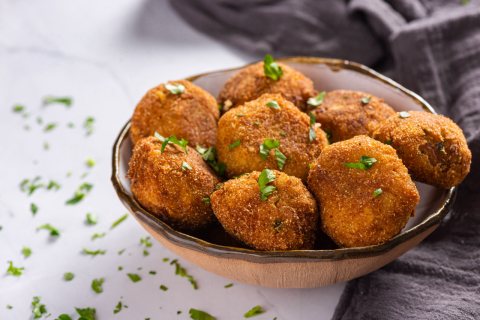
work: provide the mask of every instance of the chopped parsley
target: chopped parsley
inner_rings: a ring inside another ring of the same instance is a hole
[[[120,255],[127,249],[123,249],[119,251],[118,254]]]
[[[144,250],[143,253],[144,256],[148,256],[149,254],[150,253],[146,250]]]
[[[245,115],[241,114],[236,114],[237,117],[243,117]]]
[[[51,226],[50,224],[47,224],[40,226],[36,229],[38,230],[45,229],[50,231],[50,236],[59,236],[60,234],[60,230]]]
[[[77,312],[81,317],[77,320],[95,320],[95,316],[96,310],[95,308],[87,308],[83,309],[77,308],[75,306],[75,308]]]
[[[41,178],[37,176],[38,177],[34,178],[30,183],[30,180],[28,179],[23,180],[21,184],[20,185],[21,190],[24,192],[28,192],[29,195],[33,194],[34,191],[39,188],[44,187],[44,186],[43,182],[39,181]]]
[[[118,268],[119,271],[123,270],[123,268],[124,267],[120,266]]]
[[[105,233],[96,233],[91,237],[91,241],[92,240],[103,237],[107,234]]]
[[[64,272],[64,276],[63,274],[65,280],[68,281],[69,281],[73,280],[74,276],[74,274],[69,272],[65,273]]]
[[[219,110],[222,110],[222,108],[221,104],[217,104]]]
[[[275,100],[273,100],[269,102],[265,105],[267,106],[274,109],[281,109],[277,101]]]
[[[12,309],[13,307],[9,305],[7,305],[7,309]]]
[[[173,94],[180,94],[184,92],[185,88],[182,84],[176,84],[178,83],[171,84],[167,83],[166,85],[165,83],[165,88]]]
[[[222,162],[218,162],[218,159],[215,147],[213,146],[207,149],[205,149],[197,145],[196,149],[202,156],[202,158],[212,167],[221,177],[224,173],[226,168],[226,165]]]
[[[278,165],[280,170],[283,170],[283,168],[287,158],[286,157],[278,148],[275,148],[275,156],[277,161],[277,165]]]
[[[316,135],[314,129],[313,131],[313,127],[315,124],[315,116],[310,112],[309,114],[310,118],[309,135],[309,141],[310,143],[314,140],[316,139]]]
[[[238,140],[236,141],[229,146],[229,151],[230,153],[232,149],[240,145],[241,141],[242,140]]]
[[[116,306],[113,312],[115,313],[113,314],[116,314],[121,311],[122,307],[122,303],[120,300]]]
[[[225,285],[224,288],[229,288],[233,286],[233,283],[232,283]]]
[[[48,142],[44,142],[44,149],[47,150],[49,149],[49,143]]]
[[[93,117],[88,117],[85,121],[84,126],[86,130],[88,135],[92,134],[95,131],[94,124],[95,121]],[[71,125],[69,123],[69,127],[72,127],[73,127],[73,122]]]
[[[163,285],[161,285],[160,288],[161,290],[165,291],[169,290],[167,289],[169,288]]]
[[[33,308],[32,312],[34,315],[34,319],[38,319],[42,317],[43,314],[47,313],[47,311],[45,305],[40,303],[40,297],[33,297],[33,303],[32,301]]]
[[[60,185],[56,182],[52,180],[51,179],[47,187],[48,190],[54,189],[57,190],[60,188]]]
[[[38,211],[38,207],[33,203],[31,203],[30,208],[33,215],[35,215]]]
[[[153,244],[149,241],[150,237],[148,236],[145,238],[141,238],[141,242],[143,245],[144,243],[146,247],[151,247],[152,245]]]
[[[131,280],[131,281],[135,283],[136,282],[137,282],[141,280],[141,278],[138,274],[134,274],[128,273],[127,275]]]
[[[261,195],[261,199],[262,201],[266,201],[267,199],[266,195],[267,196],[271,194],[276,188],[277,187],[271,186],[267,186],[267,184],[275,180],[276,176],[275,176],[273,171],[268,169],[264,169],[260,175],[259,178],[258,182],[260,189]]]
[[[60,103],[65,105],[69,108],[72,104],[72,99],[68,97],[64,97],[58,98],[52,96],[48,96],[44,98],[44,101],[43,101],[45,105],[55,103]]]
[[[383,190],[380,188],[374,191],[374,198],[383,193]]]
[[[30,256],[31,254],[31,249],[25,246],[24,246],[22,250],[22,253],[25,257],[26,258]]]
[[[191,319],[196,320],[215,320],[215,318],[209,314],[203,311],[191,308],[189,311],[190,317]]]
[[[66,125],[70,128],[74,128],[75,124],[74,126],[74,123],[71,123],[71,122]]]
[[[322,104],[326,94],[325,90],[314,97],[308,99],[307,103],[313,106],[318,106]]]
[[[103,292],[102,284],[104,283],[104,278],[99,278],[101,279],[94,279],[92,282],[91,287],[96,293],[100,293]]]
[[[86,161],[88,166],[90,167],[94,167],[95,165],[95,161],[90,157],[88,157]]]
[[[24,110],[24,106],[20,105],[16,105],[13,107],[13,111],[19,113],[23,111]]]
[[[175,265],[175,273],[176,275],[180,275],[182,277],[186,277],[192,285],[195,291],[196,290],[198,289],[196,282],[191,275],[189,275],[186,273],[184,268],[182,268],[178,262],[179,261],[175,259],[169,264],[171,265]]]
[[[112,224],[111,229],[115,227],[122,222],[128,217],[128,213],[126,214],[121,217],[116,221]]]
[[[28,118],[29,116],[29,114],[27,113],[25,113],[21,116],[24,118]]]
[[[182,165],[181,167],[183,171],[190,170],[193,168],[189,166],[187,162],[186,164],[185,160],[183,163],[182,161]]]
[[[209,204],[211,200],[209,199],[211,198],[203,198],[202,201],[207,204]]]
[[[266,139],[264,143],[260,145],[260,154],[259,154],[262,159],[262,160],[266,161],[268,157],[269,153],[271,149],[276,148],[280,146],[280,142],[278,140],[270,139]]]
[[[99,249],[95,251],[84,248],[83,247],[83,252],[86,254],[90,255],[94,255],[95,256],[99,254],[104,255],[106,252],[106,250],[103,250],[103,251]]]
[[[37,122],[38,124],[42,124],[43,122],[42,118],[41,117],[37,117]]]
[[[97,215],[94,213],[87,213],[86,216],[87,222],[88,224],[93,225],[97,224],[98,220]]]
[[[264,71],[265,75],[275,81],[278,81],[281,76],[283,75],[283,71],[281,68],[275,61],[271,55],[267,54],[264,59]]]
[[[361,101],[363,105],[364,104],[368,104],[370,102],[371,98],[371,96],[367,96],[369,97],[363,97]]]
[[[24,127],[25,130],[29,131],[30,130],[30,126],[26,125]]]
[[[244,315],[245,318],[249,318],[263,313],[266,311],[261,310],[261,306],[256,306],[246,313]]]
[[[163,258],[162,261],[164,262],[168,262],[169,260],[169,258]]]
[[[332,136],[332,132],[328,129],[326,128],[322,130],[326,133],[326,138],[328,139]]]
[[[407,118],[411,116],[408,112],[402,111],[403,112],[399,112],[397,113],[401,116],[399,117],[406,118]]]
[[[344,165],[345,167],[361,169],[362,170],[366,170],[370,169],[375,162],[377,162],[378,161],[374,158],[371,158],[367,156],[362,156],[361,160],[357,163],[344,163]]]
[[[45,133],[46,132],[53,130],[56,126],[56,123],[51,123],[47,125],[44,129]]]
[[[86,195],[93,187],[93,185],[87,183],[83,183],[75,192],[75,196],[71,199],[66,201],[67,206],[68,205],[72,205],[76,204],[82,200]]]
[[[283,133],[279,133],[281,134],[279,135],[286,136],[286,133],[282,132]]]
[[[385,142],[386,145],[391,145],[393,140],[394,139],[391,139]]]
[[[255,125],[257,125],[261,126],[262,124],[258,122],[254,122]]]
[[[6,262],[9,263],[9,268],[7,270],[7,274],[15,276],[19,276],[23,273],[21,271],[25,269],[22,267],[18,268],[13,266],[13,262],[11,261]]]
[[[156,271],[150,271],[149,274],[156,275]]]
[[[167,138],[165,138],[156,132],[155,133],[155,137],[156,137],[161,141],[163,142],[161,148],[161,152],[162,154],[167,144],[175,144],[183,148],[184,149],[186,154],[188,155],[188,152],[187,147],[186,147],[188,143],[189,142],[182,138],[180,142],[175,135],[173,135]]]

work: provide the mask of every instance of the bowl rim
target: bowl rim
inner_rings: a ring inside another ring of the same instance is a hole
[[[329,250],[300,250],[278,251],[261,251],[213,244],[173,229],[168,225],[141,207],[134,197],[125,191],[121,182],[119,174],[120,168],[120,150],[122,145],[129,137],[130,119],[120,132],[113,146],[112,161],[112,172],[111,181],[116,192],[121,201],[132,213],[137,219],[146,224],[168,241],[175,245],[220,258],[238,259],[256,263],[279,262],[289,262],[293,259],[305,261],[333,261],[371,257],[381,255],[393,249],[402,243],[411,239],[426,231],[432,227],[439,224],[451,209],[457,194],[457,187],[447,189],[442,203],[436,211],[428,216],[424,221],[412,228],[393,237],[389,242],[379,245],[350,248],[344,248]],[[309,64],[323,64],[335,71],[343,69],[352,70],[381,81],[404,93],[410,97],[426,111],[435,114],[435,110],[422,98],[394,81],[361,64],[345,60],[311,57],[288,57],[275,60],[279,62]],[[215,71],[192,76],[185,80],[192,81],[198,78],[212,74],[223,72],[240,70],[250,65],[249,64],[242,67]]]

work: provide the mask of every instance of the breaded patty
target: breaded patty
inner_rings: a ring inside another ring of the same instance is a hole
[[[265,162],[260,156],[261,145],[268,139],[277,140],[280,144],[277,149],[285,156],[285,162],[282,171],[289,175],[295,176],[306,182],[310,164],[319,156],[322,150],[328,143],[325,133],[316,125],[312,127],[317,138],[309,142],[310,118],[306,114],[300,111],[289,101],[280,95],[270,94],[264,94],[259,99],[249,102],[244,105],[231,110],[222,116],[218,124],[216,143],[218,160],[226,164],[226,173],[229,178],[246,173],[268,169],[279,169],[275,148],[271,149]],[[277,102],[280,109],[275,109],[265,105],[273,100]],[[236,141],[239,146],[231,147]]]
[[[356,91],[340,90],[328,92],[325,96],[322,104],[317,107],[312,112],[315,116],[317,122],[321,123],[322,127],[325,131],[329,130],[331,133],[329,140],[332,143],[346,140],[358,135],[367,135],[371,136],[380,123],[395,113],[393,109],[385,103],[382,99],[366,93]]]
[[[318,211],[316,201],[303,184],[300,179],[272,170],[276,178],[267,185],[277,187],[263,202],[261,198],[261,193],[258,181],[261,172],[254,172],[236,179],[225,182],[219,190],[214,192],[211,197],[211,203],[216,216],[227,232],[256,250],[286,250],[311,249],[314,244],[318,221]]]
[[[385,120],[372,136],[382,142],[389,141],[408,170],[413,180],[439,187],[448,189],[461,183],[470,170],[471,154],[462,131],[453,121],[445,117],[425,112],[408,111],[402,118],[402,112]]]
[[[333,239],[339,247],[357,247],[381,244],[386,242],[399,233],[414,213],[414,209],[420,199],[419,194],[406,169],[392,147],[365,136],[358,136],[348,140],[327,146],[317,160],[313,163],[308,179],[308,186],[316,198],[320,208],[320,215],[322,230]],[[354,163],[358,165],[363,156],[376,159],[376,163],[372,160],[365,161],[364,167],[370,162],[371,166],[368,170],[348,167],[344,164]]]
[[[244,69],[230,78],[225,84],[218,96],[218,103],[224,107],[224,111],[237,107],[245,103],[256,99],[265,93],[280,94],[295,105],[302,111],[306,111],[308,99],[315,96],[317,92],[314,89],[312,81],[301,73],[282,63],[277,63],[283,71],[283,75],[276,81],[266,76],[264,72],[264,62],[258,62]],[[230,103],[225,104],[228,99]]]
[[[179,80],[177,81],[168,81],[169,85],[178,84],[184,85],[185,89],[182,93],[174,94],[170,91],[162,84],[150,90],[137,105],[131,120],[130,136],[134,144],[142,138],[154,135],[156,131],[165,138],[175,134],[178,139],[183,138],[188,141],[190,146],[194,148],[198,145],[204,148],[208,148],[214,145],[218,120],[220,115],[215,98],[206,91],[186,80]]]
[[[210,203],[206,203],[201,199],[208,198],[215,187],[221,180],[205,162],[197,151],[187,146],[188,156],[180,146],[170,144],[166,146],[165,151],[161,153],[162,142],[155,137],[148,137],[140,140],[134,148],[127,177],[131,179],[131,190],[138,202],[146,209],[174,228],[182,230],[196,230],[210,225],[215,219]],[[192,169],[186,168],[185,163]]]

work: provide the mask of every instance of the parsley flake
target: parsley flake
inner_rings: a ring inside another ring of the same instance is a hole
[[[280,135],[285,136],[286,136],[286,133],[282,132],[281,131]]]
[[[307,103],[313,106],[318,106],[322,104],[326,94],[325,90],[314,97],[308,99]]]
[[[95,320],[95,316],[96,310],[95,308],[87,308],[83,309],[77,308],[75,306],[75,308],[77,312],[81,317],[77,320]]]
[[[35,215],[38,211],[38,207],[33,203],[31,203],[30,208],[33,215]]]
[[[181,84],[176,84],[178,83],[171,84],[167,83],[166,85],[165,83],[165,88],[173,94],[180,94],[184,92],[185,88],[186,87]]]
[[[20,105],[16,105],[13,107],[13,111],[19,113],[23,111],[24,110],[24,106]]]
[[[249,318],[263,313],[266,311],[261,310],[261,306],[256,306],[246,313],[244,315],[245,318]]]
[[[13,266],[13,262],[11,261],[6,262],[10,264],[8,269],[7,270],[7,274],[15,276],[19,276],[23,273],[21,271],[25,269],[22,267],[18,268]]]
[[[103,237],[107,234],[105,233],[96,233],[91,237],[91,241],[92,240]]]
[[[182,162],[182,167],[181,167],[183,171],[186,171],[187,169],[190,170],[193,168],[189,166],[188,163],[184,162]]]
[[[332,132],[328,129],[326,128],[322,130],[326,133],[326,138],[328,139],[332,136]]]
[[[188,152],[187,147],[186,147],[188,143],[189,142],[182,138],[180,142],[175,135],[173,135],[167,138],[165,138],[156,132],[155,133],[155,137],[156,137],[161,141],[163,142],[161,148],[161,152],[162,154],[167,144],[175,144],[183,148],[184,149],[186,154],[188,155]]]
[[[226,165],[222,162],[218,162],[218,159],[215,147],[213,146],[207,149],[205,149],[197,145],[196,149],[202,156],[202,158],[212,167],[221,177],[224,173],[226,168]]]
[[[408,112],[402,111],[403,112],[399,112],[397,113],[401,116],[399,117],[406,118],[407,118],[411,116]]]
[[[258,122],[254,122],[255,125],[257,125],[261,126],[262,124]]]
[[[275,100],[273,100],[269,102],[265,105],[267,106],[274,109],[281,109],[277,101]]]
[[[51,179],[47,187],[48,190],[54,189],[57,190],[60,188],[60,185],[56,182],[52,180]]]
[[[128,217],[128,213],[126,214],[121,217],[116,221],[112,224],[111,229],[115,227],[122,222]]]
[[[367,156],[362,156],[361,160],[357,163],[344,163],[344,165],[345,167],[361,169],[362,170],[366,170],[370,169],[375,162],[377,162],[378,161],[374,158],[371,158]]]
[[[163,285],[161,285],[160,288],[161,290],[165,291],[169,290],[167,289],[169,288]]]
[[[209,204],[211,200],[209,199],[211,198],[203,198],[202,201],[207,204]]]
[[[278,81],[281,76],[283,75],[283,71],[281,67],[277,64],[271,55],[267,54],[264,59],[264,71],[265,75],[275,81]]]
[[[232,283],[225,285],[224,288],[229,288],[233,286],[233,283]]]
[[[118,254],[120,255],[127,249],[123,249],[119,251]]]
[[[50,224],[47,224],[37,227],[37,230],[45,229],[50,231],[50,236],[59,236],[60,234],[60,230],[51,226]]]
[[[380,188],[374,191],[374,198],[383,193],[383,190]]]
[[[104,283],[104,278],[99,278],[101,279],[94,279],[92,282],[91,287],[96,293],[100,293],[103,292],[102,284]]]
[[[229,146],[229,151],[230,153],[232,149],[240,145],[241,141],[242,140],[238,140],[236,141]]]
[[[113,314],[116,314],[121,311],[122,307],[122,302],[120,301],[116,306],[113,312],[115,313]]]
[[[369,97],[363,97],[361,101],[363,105],[364,104],[368,104],[370,102],[371,98],[371,96],[367,96]]]
[[[67,206],[68,205],[72,205],[76,204],[82,200],[86,195],[93,187],[93,185],[87,183],[83,183],[75,192],[75,196],[71,199],[66,201]]]
[[[22,250],[22,253],[25,257],[26,258],[30,256],[31,254],[31,249],[25,246],[24,246]]]
[[[84,248],[83,247],[83,252],[86,254],[90,255],[94,255],[95,256],[99,254],[104,255],[106,252],[106,250],[103,250],[103,251],[99,249],[95,251]]]
[[[146,247],[151,247],[152,245],[153,244],[149,241],[150,237],[148,236],[145,238],[141,238],[141,242],[143,245],[144,243]]]
[[[386,145],[391,145],[393,140],[394,139],[391,139],[385,142]]]
[[[92,134],[95,130],[94,127],[94,123],[95,121],[93,117],[88,117],[85,121],[84,126],[87,132],[87,136],[88,135]],[[73,124],[69,125],[69,127],[73,128]]]
[[[30,195],[34,193],[35,190],[44,186],[43,182],[39,181],[41,178],[37,176],[37,177],[30,182],[30,180],[28,179],[23,180],[21,184],[20,185],[21,190],[25,193],[28,189],[28,194]]]
[[[237,117],[243,117],[245,115],[241,114],[236,114]]]
[[[72,99],[68,97],[64,97],[58,98],[51,96],[47,96],[48,97],[45,97],[43,102],[46,105],[54,103],[60,103],[65,105],[69,108],[72,104]]]
[[[188,275],[185,270],[185,269],[180,266],[177,259],[175,259],[169,264],[171,265],[175,265],[175,273],[176,275],[180,275],[182,277],[186,277],[192,285],[195,291],[196,290],[198,289],[196,282],[191,275]]]
[[[93,225],[97,224],[98,220],[97,215],[94,213],[87,213],[86,216],[87,222],[88,224]]]
[[[64,276],[63,274],[65,280],[68,281],[69,281],[73,280],[74,276],[74,274],[69,272],[65,273],[64,272]]]
[[[169,260],[169,258],[163,258],[162,261],[164,262],[168,262]]]
[[[196,320],[215,320],[215,318],[209,314],[203,311],[191,308],[189,311],[190,317],[191,319]]]
[[[90,157],[88,157],[86,161],[87,165],[90,167],[94,167],[95,165],[95,161]]]
[[[34,315],[34,319],[38,319],[42,317],[43,314],[47,313],[47,311],[45,305],[40,303],[40,297],[33,297],[33,303],[32,301],[33,308],[32,312]]]
[[[313,127],[315,124],[315,117],[311,112],[309,113],[310,119],[309,136],[309,142],[311,143],[312,141],[316,139],[316,135],[314,129],[313,131]]]
[[[275,155],[277,162],[278,168],[279,166],[280,171],[284,169],[283,168],[285,164],[287,158],[286,157],[278,148],[275,148]]]
[[[275,180],[276,176],[275,176],[273,171],[268,169],[264,169],[260,175],[258,180],[259,188],[260,186],[261,198],[262,201],[266,201],[267,199],[266,195],[267,196],[271,194],[276,188],[277,187],[271,186],[265,186],[269,183]]]
[[[7,309],[12,309],[13,307],[9,305],[7,305]]]
[[[260,145],[260,152],[259,156],[261,157],[263,161],[266,161],[268,157],[269,153],[271,149],[276,148],[280,146],[280,142],[278,140],[270,139],[266,139],[264,143]]]
[[[46,132],[53,130],[56,126],[56,123],[51,123],[47,125],[44,129],[45,133]]]
[[[128,273],[127,275],[131,280],[131,281],[135,283],[136,282],[137,282],[141,280],[141,278],[138,274],[134,274]]]

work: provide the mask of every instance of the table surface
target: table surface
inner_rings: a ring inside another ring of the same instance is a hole
[[[197,282],[199,290],[194,290],[186,278],[176,276],[174,266],[163,262],[163,258],[178,259],[154,239],[149,249],[139,241],[149,234],[130,216],[115,228],[111,228],[112,223],[127,212],[118,199],[110,182],[111,166],[111,149],[117,134],[132,114],[136,104],[147,90],[163,82],[209,71],[240,66],[262,58],[244,54],[201,34],[182,21],[165,0],[65,1],[36,1],[0,0],[0,130],[2,151],[0,155],[0,255],[4,270],[0,278],[0,319],[32,319],[32,297],[39,296],[54,320],[63,312],[77,319],[74,307],[97,309],[97,319],[190,319],[188,312],[190,308],[206,311],[218,319],[242,319],[244,313],[259,304],[265,312],[254,319],[330,319],[344,287],[343,283],[321,288],[307,289],[271,289],[240,283],[209,273],[179,258],[179,263]],[[46,183],[53,179],[61,186],[58,190],[39,188],[31,195],[21,191],[20,182],[38,177]],[[77,205],[65,205],[66,201],[74,196],[76,189],[85,182],[93,185],[92,190]],[[73,103],[70,108],[60,104],[43,105],[43,98],[48,95],[73,97]],[[47,230],[37,230],[38,226],[48,223],[62,231],[59,237],[51,237]],[[16,267],[25,267],[21,276],[7,275],[8,260]],[[103,293],[95,293],[91,287],[92,279],[104,278]],[[83,123],[89,116],[94,118],[94,133],[88,135]],[[104,255],[93,256],[82,253],[82,248],[107,250]],[[86,213],[97,213],[98,222],[95,226],[86,224]],[[133,283],[126,273],[137,273],[143,280]],[[120,300],[127,307],[115,315],[113,311]],[[76,278],[68,282],[63,279],[64,272],[72,272]],[[21,252],[24,246],[31,248],[32,254],[26,259]],[[24,112],[17,113],[12,110],[17,103],[26,107]],[[88,156],[95,160],[95,167],[89,168],[86,163]],[[92,234],[104,232],[104,237],[91,240]],[[34,216],[30,209],[32,202],[39,208]],[[56,123],[54,130],[44,131],[49,123]],[[162,284],[169,288],[166,292],[159,289]],[[233,287],[223,288],[232,282]],[[150,255],[144,256],[145,248]]]

